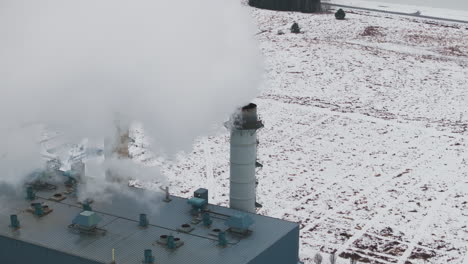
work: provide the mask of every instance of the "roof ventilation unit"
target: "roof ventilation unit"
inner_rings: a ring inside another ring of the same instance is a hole
[[[26,190],[26,195],[27,195],[26,199],[31,201],[36,199],[36,195],[32,186],[28,186]]]
[[[139,227],[144,228],[148,227],[149,223],[148,219],[146,214],[140,214],[139,219]]]
[[[152,250],[150,249],[145,249],[144,252],[144,258],[143,263],[146,264],[153,264],[155,259],[155,258],[152,254]]]
[[[88,201],[84,201],[82,204],[82,207],[83,211],[93,211],[91,206],[89,202]]]
[[[71,229],[80,233],[89,234],[98,234],[105,235],[107,230],[96,227],[101,220],[101,216],[100,218],[95,212],[89,211],[83,211],[74,218],[71,225],[67,226]]]
[[[66,196],[61,193],[56,193],[52,195],[49,199],[49,200],[53,201],[58,202],[62,201],[66,199]]]
[[[10,215],[10,227],[15,230],[19,229],[20,227],[20,223],[18,219],[17,215]]]
[[[171,234],[172,235],[161,235],[159,240],[156,243],[168,249],[176,249],[180,247],[185,243],[179,239],[181,238],[175,237]]]
[[[208,190],[204,188],[201,188],[197,189],[194,193],[194,197],[204,199],[207,201],[208,204]]]
[[[189,224],[182,224],[177,230],[177,231],[185,233],[189,233],[195,229]]]
[[[192,198],[191,198],[187,201],[192,207],[191,211],[192,215],[197,215],[203,211],[207,210],[206,209],[207,204],[208,204],[206,199],[199,198],[195,197],[194,197]]]
[[[219,233],[218,231],[218,246],[222,247],[226,247],[228,243],[226,237],[226,233],[224,231],[220,231]]]
[[[41,217],[46,215],[52,212],[53,210],[48,207],[50,206],[40,203],[32,203],[31,206],[31,208],[27,210],[36,216]]]
[[[202,220],[203,226],[208,227],[210,227],[213,222],[209,213],[204,213],[202,217]]]
[[[248,229],[254,224],[254,221],[249,215],[245,214],[239,214],[232,216],[227,220],[226,219],[225,225],[228,226],[228,231],[241,235],[245,236],[250,234],[253,232],[252,231]]]

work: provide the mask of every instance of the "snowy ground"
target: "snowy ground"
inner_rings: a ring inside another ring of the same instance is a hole
[[[328,2],[335,4],[348,5],[348,6],[368,8],[388,11],[392,11],[406,13],[414,13],[419,11],[421,15],[426,16],[430,16],[442,18],[454,19],[468,21],[468,12],[461,10],[428,7],[426,6],[415,6],[415,5],[388,3],[392,1],[388,1],[383,0],[379,1],[354,0],[322,0],[323,3]]]
[[[265,167],[258,172],[258,198],[263,207],[258,213],[301,223],[301,259],[310,264],[317,251],[328,253],[335,251],[343,258],[358,252],[361,262],[382,263],[468,263],[468,54],[468,26],[356,11],[348,13],[346,21],[336,21],[332,14],[308,14],[251,10],[258,24],[258,39],[266,59],[268,86],[256,99],[265,127],[259,134],[259,160]],[[171,193],[187,197],[198,187],[209,187],[211,202],[228,205],[228,176],[229,134],[225,132],[217,136],[202,138],[197,142],[193,153],[181,157],[175,165],[151,158],[151,154],[141,150],[138,140],[132,148],[135,158],[148,164],[161,164],[171,183]],[[291,34],[288,30],[293,21],[299,22],[304,34]],[[350,263],[342,258],[338,263]]]

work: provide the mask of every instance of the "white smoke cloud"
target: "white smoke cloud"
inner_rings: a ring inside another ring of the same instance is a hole
[[[113,123],[117,113],[125,120],[136,120],[143,123],[150,137],[154,139],[153,148],[170,153],[190,149],[194,139],[211,131],[213,126],[221,124],[235,108],[248,102],[256,95],[263,71],[260,55],[253,37],[255,33],[247,10],[236,0],[211,0],[197,1],[189,0],[167,1],[141,0],[0,0],[0,183],[18,183],[26,171],[36,168],[41,162],[34,126],[24,124],[44,124],[67,135],[76,142],[82,138],[101,139],[115,133]]]

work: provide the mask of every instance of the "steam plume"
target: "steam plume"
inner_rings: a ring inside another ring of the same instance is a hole
[[[248,13],[236,0],[170,1],[136,0],[1,0],[0,8],[0,183],[17,184],[28,170],[35,168],[42,162],[37,147],[37,128],[34,124],[46,124],[76,140],[86,137],[94,139],[106,137],[114,133],[113,121],[117,112],[124,120],[141,121],[154,141],[153,147],[171,153],[190,148],[195,137],[208,133],[215,124],[220,124],[238,106],[246,103],[255,96],[262,72],[261,60],[253,37],[255,29],[251,25]]]

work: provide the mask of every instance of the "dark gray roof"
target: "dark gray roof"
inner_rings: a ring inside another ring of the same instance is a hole
[[[92,208],[102,219],[98,226],[108,232],[104,235],[87,235],[74,233],[68,227],[72,221],[82,210],[76,199],[71,195],[61,202],[47,200],[56,192],[39,192],[37,201],[45,202],[54,212],[40,218],[27,211],[31,203],[22,197],[9,197],[6,201],[2,201],[0,211],[0,235],[13,238],[100,262],[107,263],[111,261],[112,249],[115,249],[117,263],[141,263],[144,249],[152,249],[157,263],[202,263],[206,264],[233,263],[247,263],[295,228],[298,224],[254,214],[249,214],[256,223],[251,227],[252,232],[249,237],[242,238],[236,237],[228,233],[227,237],[229,245],[225,248],[217,247],[217,239],[211,229],[218,228],[224,230],[228,228],[223,224],[228,217],[239,212],[235,210],[213,205],[208,205],[213,221],[212,227],[206,228],[201,224],[195,225],[195,229],[189,233],[181,233],[177,231],[180,225],[192,222],[192,217],[190,213],[191,206],[187,203],[187,199],[171,196],[172,201],[167,203],[162,201],[163,197],[153,192],[132,188],[131,198],[125,195],[114,196],[109,202],[95,202],[91,204]],[[178,237],[185,243],[180,248],[171,251],[156,243],[160,236],[171,234]],[[14,231],[9,227],[9,214],[17,214],[21,225],[20,230]],[[143,229],[138,226],[139,213],[146,213],[150,223],[148,228]]]

